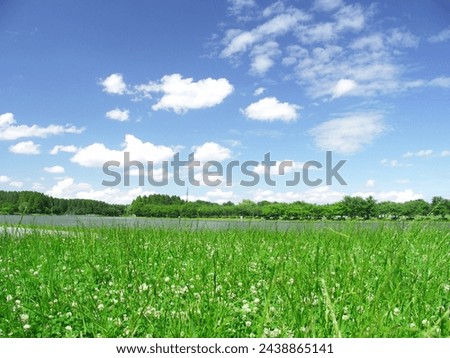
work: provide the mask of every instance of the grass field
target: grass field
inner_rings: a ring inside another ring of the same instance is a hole
[[[25,232],[19,236],[3,231],[0,235],[0,337],[450,337],[450,240],[448,224],[438,223],[379,224],[343,223],[329,227],[306,227],[300,231],[286,231],[249,229],[215,230],[110,227],[106,228],[79,228],[64,234],[42,231]]]

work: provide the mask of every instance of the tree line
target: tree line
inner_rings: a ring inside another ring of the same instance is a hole
[[[341,201],[330,204],[314,204],[298,201],[292,203],[244,200],[237,204],[230,202],[220,204],[199,200],[193,202],[184,200],[177,196],[158,194],[146,196],[139,196],[129,205],[110,204],[100,201],[85,199],[66,199],[54,198],[39,192],[27,191],[16,192],[0,191],[0,214],[34,214],[67,215],[136,216],[144,217],[193,218],[259,218],[277,220],[318,220],[325,219],[334,220],[357,219],[387,219],[391,220],[404,219],[410,220],[423,217],[445,220],[450,216],[450,200],[439,196],[433,197],[431,202],[427,202],[421,199],[400,203],[388,201],[377,202],[373,197],[364,198],[360,197],[345,196]]]
[[[0,214],[36,214],[59,215],[90,215],[113,216],[121,216],[125,214],[127,206],[123,205],[110,204],[100,201],[85,199],[68,199],[54,198],[39,192],[29,191],[12,192],[10,191],[0,191]]]

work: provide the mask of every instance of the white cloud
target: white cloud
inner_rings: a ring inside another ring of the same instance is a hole
[[[450,77],[438,77],[431,80],[427,83],[428,86],[446,88],[450,88]]]
[[[253,21],[260,24],[248,29],[239,29],[233,28],[226,30],[222,43],[223,48],[219,56],[230,60],[234,64],[241,64],[240,58],[247,53],[250,61],[250,73],[262,75],[278,63],[279,51],[284,54],[280,62],[284,65],[292,68],[293,73],[287,74],[286,78],[293,79],[313,98],[328,97],[337,98],[347,94],[354,96],[369,97],[401,92],[419,87],[430,86],[450,88],[450,78],[440,77],[431,80],[415,79],[408,79],[404,76],[413,67],[401,62],[401,51],[419,46],[419,37],[402,28],[385,28],[382,33],[376,30],[379,26],[372,20],[374,13],[374,5],[364,6],[357,3],[348,5],[339,0],[319,0],[314,3],[312,10],[327,11],[319,16],[313,12],[305,13],[280,1],[262,11],[260,15],[254,14]],[[261,50],[262,44],[273,42],[283,35],[286,41],[278,41],[277,47],[265,52]],[[298,44],[293,44],[292,37],[298,38]]]
[[[418,157],[428,157],[432,155],[433,154],[433,150],[429,149],[425,150],[421,150],[416,152],[408,152],[403,155],[404,158],[410,158],[415,156]]]
[[[441,156],[443,157],[447,157],[450,156],[450,150],[445,150],[441,152]]]
[[[9,147],[9,151],[16,154],[35,155],[41,154],[40,153],[40,145],[36,144],[32,141],[23,141],[25,142],[20,142],[16,144]]]
[[[10,186],[15,188],[19,188],[23,187],[23,182],[19,181],[13,181],[9,182],[9,184]]]
[[[95,190],[89,183],[76,183],[74,179],[70,177],[68,177],[57,182],[46,194],[53,197],[64,198],[73,198],[98,200],[110,203],[123,204],[130,204],[138,195],[151,195],[156,193],[152,191],[145,191],[140,187],[126,191],[122,191],[117,188],[108,188],[101,190]]]
[[[428,39],[429,42],[434,43],[442,42],[446,41],[450,39],[450,27],[448,27],[437,34],[430,37]]]
[[[295,29],[300,22],[309,19],[310,17],[298,9],[290,8],[289,10],[276,16],[264,23],[249,31],[244,31],[232,29],[228,31],[224,39],[225,47],[219,55],[224,58],[230,58],[248,50],[255,44],[259,42],[263,42],[268,39],[272,39],[285,34],[293,29]]]
[[[251,104],[242,111],[246,117],[253,120],[266,121],[275,121],[280,120],[286,122],[295,121],[299,116],[300,106],[293,104],[285,102],[280,102],[277,98],[273,97],[266,97],[256,102]]]
[[[347,194],[333,190],[328,186],[314,188],[306,191],[301,192],[297,191],[283,192],[276,192],[271,190],[267,190],[259,189],[255,191],[250,193],[252,195],[251,199],[257,202],[266,200],[272,202],[289,202],[302,201],[310,203],[322,204],[333,203],[341,200]]]
[[[341,0],[315,0],[314,3],[314,8],[317,10],[329,11],[334,10],[339,7],[343,5],[343,1]]]
[[[0,177],[0,183],[7,183],[11,181],[11,179],[9,177],[2,175]]]
[[[151,82],[146,85],[135,86],[137,90],[145,94],[149,92],[161,92],[163,95],[156,104],[152,106],[152,110],[172,110],[178,114],[184,113],[189,110],[194,109],[210,108],[219,104],[229,95],[233,92],[233,87],[226,78],[221,78],[218,79],[208,78],[194,82],[192,78],[184,78],[179,74],[165,75],[159,82]]]
[[[44,167],[44,171],[53,174],[59,174],[64,173],[65,170],[64,169],[62,166],[56,165],[57,166],[48,167]]]
[[[407,31],[403,31],[397,28],[391,30],[389,35],[387,38],[387,43],[394,46],[399,47],[416,48],[419,44],[419,38],[411,33]]]
[[[254,94],[253,92],[254,96],[258,96],[264,93],[266,89],[263,87],[257,87],[259,88],[255,89]]]
[[[128,121],[129,119],[129,110],[121,110],[117,108],[116,109],[106,112],[105,116],[110,119],[119,121],[123,122],[124,121]]]
[[[103,91],[112,94],[116,94],[121,95],[126,93],[127,91],[127,86],[123,80],[123,75],[119,73],[113,73],[105,79],[100,83],[103,87]]]
[[[332,98],[338,98],[340,97],[348,94],[357,87],[357,83],[354,81],[350,79],[340,79],[332,90]]]
[[[60,152],[74,153],[77,152],[78,148],[76,146],[72,145],[65,146],[63,145],[56,145],[50,150],[49,154],[54,155],[58,154]]]
[[[15,140],[20,138],[35,137],[45,138],[51,135],[57,135],[65,133],[73,133],[78,134],[83,132],[85,128],[79,128],[72,126],[50,125],[46,127],[41,127],[37,125],[27,126],[29,125],[15,125],[16,121],[12,113],[5,113],[0,115],[0,140]]]
[[[250,54],[251,60],[250,74],[255,75],[262,75],[266,73],[275,63],[274,58],[280,56],[281,52],[277,43],[273,41],[269,41],[262,45],[255,45]]]
[[[384,159],[379,162],[383,165],[383,166],[395,168],[400,166],[402,165],[398,162],[399,161],[394,159],[392,160]]]
[[[202,145],[198,146],[194,146],[192,149],[194,153],[194,159],[201,162],[212,161],[222,161],[231,158],[231,150],[218,144],[214,142],[207,142]]]
[[[242,17],[242,13],[257,6],[255,2],[255,0],[228,0],[229,5],[228,10],[229,11],[231,15],[238,17],[239,19],[245,19],[245,16],[244,18]]]
[[[122,150],[109,149],[102,143],[95,143],[83,148],[80,148],[72,158],[71,161],[85,167],[102,167],[106,161],[119,161],[123,166],[124,156],[124,152],[130,152],[130,160],[136,160],[146,164],[148,160],[157,163],[172,158],[175,153],[173,149],[169,147],[161,145],[156,145],[149,142],[144,142],[133,135],[128,134],[125,136],[125,140]]]
[[[368,179],[366,183],[365,184],[366,187],[374,187],[376,183],[375,180],[371,179]]]
[[[391,201],[401,203],[405,202],[419,199],[423,199],[423,195],[415,193],[412,189],[405,189],[407,190],[399,191],[377,192],[361,192],[353,193],[352,196],[357,196],[365,198],[372,196],[375,200],[380,201]]]
[[[374,113],[363,113],[359,114],[350,114],[344,117],[330,120],[319,125],[308,131],[312,136],[317,147],[323,150],[330,150],[342,153],[348,154],[357,152],[363,149],[363,147],[371,143],[375,138],[386,130],[382,116]]]

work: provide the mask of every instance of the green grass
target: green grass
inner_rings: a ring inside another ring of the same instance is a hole
[[[436,223],[413,223],[393,225],[354,223],[344,223],[327,227],[310,226],[298,231],[265,231],[253,229],[215,230],[116,227],[73,230],[69,236],[37,231],[19,237],[0,231],[0,337],[364,337],[450,337],[450,245],[448,225]]]

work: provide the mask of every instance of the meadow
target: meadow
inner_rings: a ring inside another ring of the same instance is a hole
[[[267,231],[259,228],[200,229],[193,227],[129,227],[125,226],[58,228],[51,230],[26,230],[19,234],[6,230],[0,231],[0,337],[450,337],[450,255],[449,224],[436,222],[378,223],[374,225],[358,222],[343,222],[335,225],[306,225],[297,230],[273,228]]]

